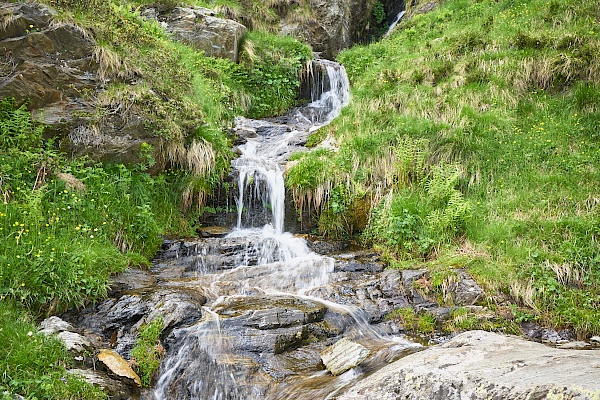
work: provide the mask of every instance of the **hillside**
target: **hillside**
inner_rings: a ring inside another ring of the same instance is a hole
[[[464,267],[489,289],[487,304],[501,314],[511,314],[520,321],[534,320],[554,327],[574,329],[582,337],[600,332],[600,273],[599,153],[598,145],[600,108],[600,5],[595,1],[455,1],[441,1],[433,11],[423,14],[418,11],[432,2],[413,2],[407,17],[391,34],[378,43],[345,51],[338,58],[347,68],[353,88],[353,101],[333,124],[310,138],[316,150],[300,156],[286,178],[298,205],[319,211],[319,231],[334,238],[360,233],[363,241],[378,248],[394,268],[426,266],[434,276],[429,288],[444,298],[444,288],[454,279],[453,268]],[[332,137],[337,149],[319,148],[319,142]]]
[[[336,59],[346,67],[352,86],[352,101],[338,119],[309,138],[310,152],[295,154],[285,179],[299,213],[308,210],[323,238],[358,239],[381,254],[390,268],[427,268],[430,273],[417,289],[448,303],[447,289],[457,278],[454,268],[463,268],[486,289],[485,306],[506,323],[490,326],[465,309],[448,330],[515,328],[515,323],[534,321],[544,326],[575,331],[581,339],[600,334],[600,194],[598,190],[600,157],[600,5],[594,0],[408,0],[406,17],[386,38],[341,52]],[[165,236],[194,236],[207,199],[218,189],[231,190],[225,181],[233,156],[229,130],[236,115],[259,118],[281,114],[297,102],[300,72],[315,50],[290,36],[275,36],[283,20],[287,28],[303,24],[315,30],[321,16],[313,15],[308,1],[244,0],[188,1],[185,5],[209,7],[213,16],[242,22],[249,30],[240,38],[238,60],[211,57],[166,33],[162,22],[147,15],[168,15],[179,2],[42,0],[57,13],[39,25],[15,19],[11,11],[0,15],[1,41],[11,42],[14,51],[0,54],[0,78],[22,90],[16,69],[39,65],[80,70],[85,79],[55,87],[26,86],[22,97],[0,95],[0,240],[5,244],[0,250],[0,393],[17,393],[30,398],[103,398],[107,395],[64,372],[73,362],[59,341],[35,333],[41,318],[106,298],[110,276],[132,266],[146,267]],[[352,0],[359,15],[353,34],[338,43],[365,42],[381,34],[391,18],[380,13],[389,2]],[[33,49],[48,44],[59,30],[72,32],[82,47],[62,50],[75,54],[70,61],[40,59]],[[100,135],[106,143],[120,143],[122,130],[134,138],[123,147],[98,146]],[[401,311],[388,317],[433,321],[432,315],[405,315]],[[339,49],[325,46],[318,51],[332,56]],[[28,83],[45,81],[43,67],[38,75]],[[56,104],[72,106],[67,113],[57,112]],[[37,107],[50,98],[52,107]]]

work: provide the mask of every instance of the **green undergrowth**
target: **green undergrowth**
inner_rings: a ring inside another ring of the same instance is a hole
[[[160,336],[163,326],[162,318],[158,318],[141,327],[136,345],[131,352],[136,370],[140,377],[143,387],[150,387],[156,378],[160,364],[161,358],[164,352],[160,342]]]
[[[99,394],[64,373],[67,356],[59,344],[36,335],[33,317],[61,312],[70,307],[80,307],[102,299],[106,296],[110,275],[131,266],[146,266],[162,241],[161,235],[170,232],[182,235],[190,232],[192,215],[183,215],[180,205],[180,195],[188,179],[181,174],[167,171],[151,176],[146,172],[147,166],[140,164],[129,168],[122,165],[103,165],[83,159],[71,160],[53,148],[53,143],[42,140],[42,127],[35,125],[24,106],[18,107],[8,99],[0,103],[0,239],[4,245],[0,247],[0,335],[3,335],[0,362],[11,366],[3,369],[1,390],[25,395],[29,398],[103,398]],[[22,334],[24,330],[34,332],[35,340],[25,340]]]
[[[9,393],[17,393],[29,399],[108,399],[107,394],[67,372],[67,368],[72,367],[72,358],[58,339],[37,333],[37,327],[35,321],[27,310],[20,304],[10,301],[2,300],[0,304],[0,342],[2,346],[0,354],[0,399],[14,399]]]
[[[288,173],[288,185],[293,191],[297,205],[320,210],[320,232],[336,237],[363,231],[362,240],[377,247],[391,264],[404,267],[425,266],[457,256],[470,258],[465,267],[487,290],[493,302],[523,307],[542,324],[573,329],[582,337],[600,333],[600,322],[597,311],[600,304],[600,195],[598,191],[600,152],[598,145],[600,112],[600,5],[595,0],[567,1],[458,0],[441,2],[434,11],[405,20],[388,37],[375,44],[351,49],[338,56],[348,71],[354,98],[338,119],[308,142],[317,147],[320,141],[331,136],[340,150],[318,150],[296,157],[295,165]],[[366,222],[363,227],[353,221]]]

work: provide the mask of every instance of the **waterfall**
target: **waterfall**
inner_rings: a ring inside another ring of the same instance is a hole
[[[351,323],[345,334],[360,338],[378,348],[407,348],[411,345],[394,339],[386,339],[375,333],[361,310],[314,296],[327,285],[334,270],[334,259],[311,252],[305,240],[284,231],[284,212],[285,191],[283,168],[291,153],[299,149],[311,132],[333,120],[350,100],[348,79],[342,66],[330,61],[320,60],[314,64],[327,82],[315,82],[321,89],[320,96],[304,106],[289,111],[279,122],[236,118],[236,130],[245,133],[245,143],[239,147],[241,154],[231,165],[237,176],[237,225],[225,238],[204,241],[196,248],[194,259],[187,268],[196,268],[195,279],[170,283],[176,286],[199,288],[207,300],[201,321],[191,326],[173,330],[166,341],[170,354],[163,363],[153,395],[156,400],[178,399],[251,400],[267,398],[278,399],[302,399],[325,398],[361,375],[359,368],[342,377],[323,377],[321,373],[302,380],[300,384],[286,385],[280,390],[272,387],[276,373],[269,367],[260,366],[262,362],[281,367],[276,356],[295,344],[299,346],[308,338],[307,323],[320,323],[328,311]],[[333,384],[319,383],[318,393],[304,385],[323,380],[333,380]]]
[[[320,97],[303,107],[296,108],[288,113],[288,124],[284,125],[274,123],[238,118],[236,124],[256,133],[255,137],[248,138],[246,143],[238,148],[242,153],[240,157],[232,162],[232,167],[237,173],[238,194],[236,198],[237,212],[237,229],[248,227],[256,227],[257,223],[252,220],[251,212],[246,213],[247,218],[243,219],[245,210],[260,212],[261,207],[269,209],[271,216],[269,224],[277,235],[284,232],[285,204],[285,187],[282,167],[291,153],[297,149],[293,144],[307,138],[309,133],[332,121],[350,101],[350,86],[344,67],[327,59],[312,62],[309,74],[314,79],[316,70],[324,71],[323,83],[315,82],[311,84],[312,95],[320,92]]]
[[[384,36],[388,36],[392,31],[395,27],[401,20],[407,11],[403,10],[398,13],[396,18],[392,23],[388,29],[388,30]]]

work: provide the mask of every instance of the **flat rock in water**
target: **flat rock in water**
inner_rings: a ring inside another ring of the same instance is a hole
[[[125,359],[113,350],[107,349],[102,349],[98,355],[98,359],[104,364],[109,371],[120,379],[130,384],[134,384],[139,387],[142,387],[141,381],[138,375],[133,370]]]
[[[344,338],[340,340],[333,345],[324,350],[320,355],[323,362],[327,369],[334,375],[339,375],[350,369],[355,367],[361,363],[370,353],[368,349],[361,345]]]
[[[596,350],[561,350],[518,338],[480,331],[471,331],[459,335],[448,342],[408,356],[388,365],[351,387],[344,393],[333,398],[340,400],[357,400],[376,399],[381,400],[404,399],[408,400],[425,399],[435,400],[484,399],[541,399],[552,398],[584,400],[600,398],[600,352]]]

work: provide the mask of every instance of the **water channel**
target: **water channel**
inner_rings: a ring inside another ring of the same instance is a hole
[[[289,111],[283,123],[237,118],[236,129],[245,133],[246,142],[239,147],[242,155],[231,163],[237,177],[237,226],[222,239],[210,239],[197,243],[190,260],[194,266],[194,274],[182,280],[171,280],[167,285],[189,289],[198,288],[207,299],[199,323],[173,331],[167,356],[162,366],[154,394],[156,400],[176,399],[301,399],[332,398],[337,391],[384,363],[390,362],[418,346],[397,335],[379,332],[371,326],[365,313],[360,308],[336,303],[319,295],[330,282],[330,276],[335,270],[334,259],[311,251],[304,240],[284,231],[285,193],[283,170],[290,154],[298,149],[310,133],[334,119],[350,99],[348,79],[342,66],[329,61],[321,61],[314,67],[319,69],[311,89],[313,100],[309,105]],[[359,342],[370,350],[370,357],[361,365],[335,378],[325,369],[318,358],[319,351],[343,337]],[[225,262],[220,256],[223,246],[233,246]],[[267,213],[267,218],[255,218],[252,211],[258,208]]]

